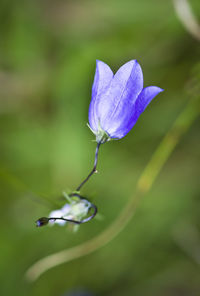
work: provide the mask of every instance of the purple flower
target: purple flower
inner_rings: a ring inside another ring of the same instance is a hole
[[[89,125],[96,137],[97,142],[103,143],[112,138],[119,139],[125,136],[134,126],[142,112],[143,112],[154,97],[163,90],[161,88],[154,86],[143,88],[143,75],[142,70],[137,60],[132,60],[123,65],[114,75],[112,71],[108,65],[101,61],[97,60],[96,65],[96,71],[92,91],[92,97],[89,109]]]

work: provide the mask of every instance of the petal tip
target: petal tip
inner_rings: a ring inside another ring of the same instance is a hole
[[[133,59],[124,64],[126,65],[130,64],[134,65],[135,64],[139,64],[138,60],[137,59]]]
[[[98,67],[98,65],[102,63],[102,61],[97,59],[96,60],[96,67]]]
[[[106,63],[98,59],[96,59],[96,65],[101,64],[108,66]]]
[[[149,87],[145,87],[148,89],[152,89],[155,93],[159,94],[159,93],[164,91],[165,90],[161,88],[156,86],[151,86]]]
[[[159,93],[164,91],[165,90],[159,87],[157,87],[157,92]]]

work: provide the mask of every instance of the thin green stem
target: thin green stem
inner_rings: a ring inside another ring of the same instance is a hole
[[[93,168],[89,174],[76,189],[76,191],[80,191],[80,190],[82,187],[90,178],[96,171],[97,173],[96,167],[97,169],[98,157],[99,150],[101,143],[102,142],[98,142],[97,145],[95,153],[95,158]]]
[[[34,281],[41,275],[48,270],[60,264],[62,264],[91,253],[106,245],[110,242],[122,231],[133,216],[142,197],[149,192],[161,170],[182,137],[190,127],[199,114],[200,111],[199,100],[191,100],[176,120],[171,129],[166,135],[158,146],[149,162],[145,168],[138,181],[136,187],[136,191],[134,195],[132,195],[122,211],[113,223],[101,233],[87,242],[71,248],[59,252],[46,257],[38,261],[28,269],[26,276],[29,281]]]

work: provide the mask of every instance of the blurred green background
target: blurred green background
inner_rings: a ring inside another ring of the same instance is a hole
[[[24,278],[25,271],[35,262],[42,257],[86,241],[106,229],[118,215],[134,190],[138,178],[157,146],[187,102],[193,95],[193,83],[200,78],[200,44],[184,28],[178,19],[171,1],[149,0],[107,0],[65,1],[57,0],[11,1],[1,0],[0,7],[0,184],[1,191],[0,256],[0,295],[48,295],[53,296],[74,295],[73,291],[87,291],[94,295],[122,295],[153,296],[200,295],[200,223],[199,218],[200,194],[199,181],[200,141],[199,135],[200,119],[196,120],[189,131],[181,140],[150,191],[141,202],[135,216],[121,234],[105,247],[92,254],[62,265],[48,271],[32,284],[27,283]],[[52,227],[36,228],[33,222],[38,218],[47,214],[65,201],[59,198],[62,191],[76,188],[92,167],[95,147],[94,137],[86,125],[96,59],[104,60],[115,72],[123,63],[136,58],[143,68],[145,86],[156,85],[166,89],[151,104],[128,135],[120,141],[114,141],[104,145],[100,151],[98,173],[83,187],[83,193],[96,204],[103,219],[96,219],[81,226],[78,232],[74,233],[68,229],[56,225]],[[190,0],[195,15],[200,19],[200,0]]]

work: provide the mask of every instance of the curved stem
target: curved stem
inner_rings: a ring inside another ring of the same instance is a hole
[[[80,191],[80,190],[82,187],[90,178],[96,171],[98,159],[99,147],[100,149],[101,142],[98,142],[97,145],[95,153],[95,157],[93,169],[92,170],[89,174],[76,189],[76,191]]]
[[[62,264],[91,253],[106,245],[110,242],[122,231],[133,216],[142,197],[149,192],[161,170],[173,151],[183,135],[185,134],[199,114],[200,111],[199,100],[196,100],[191,100],[176,120],[171,129],[164,137],[160,144],[158,146],[149,162],[145,168],[136,185],[136,193],[132,195],[122,211],[113,223],[101,233],[87,242],[71,248],[53,254],[43,258],[31,266],[26,273],[26,276],[29,281],[34,281],[42,274],[48,270],[60,264]]]
[[[76,224],[80,224],[83,222],[71,219],[69,219],[61,217],[52,217],[47,219],[50,221],[50,220],[57,221],[55,220],[60,220],[73,223]]]
[[[187,32],[193,36],[197,41],[200,41],[200,24],[199,24],[197,19],[194,14],[188,1],[186,0],[173,0],[174,8],[177,15],[180,21],[185,28]]]

